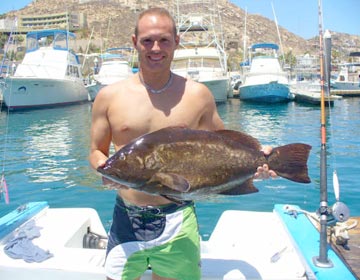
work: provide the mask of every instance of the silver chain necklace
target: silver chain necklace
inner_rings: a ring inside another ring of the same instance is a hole
[[[158,90],[152,88],[152,87],[145,83],[143,79],[142,80],[142,76],[139,72],[139,77],[140,81],[146,89],[152,93],[153,94],[159,94],[163,92],[169,88],[172,84],[173,80],[173,74],[174,73],[170,72],[170,77],[168,81],[164,86],[164,87]]]

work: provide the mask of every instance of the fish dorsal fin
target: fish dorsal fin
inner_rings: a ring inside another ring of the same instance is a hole
[[[261,145],[257,139],[245,133],[239,131],[229,130],[218,130],[215,132],[235,142],[239,143],[244,146],[250,148],[257,150],[259,150],[261,149]]]
[[[168,173],[158,172],[159,173],[155,173],[147,183],[153,184],[156,183],[167,187],[173,190],[184,193],[184,192],[188,192],[190,189],[190,185],[188,181],[183,177],[177,174],[172,173]]]
[[[241,195],[255,193],[259,191],[253,184],[253,179],[251,178],[249,179],[240,185],[230,189],[219,194],[226,195]]]

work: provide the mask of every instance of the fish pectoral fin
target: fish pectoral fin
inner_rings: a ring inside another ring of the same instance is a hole
[[[179,192],[188,192],[190,189],[190,185],[188,181],[183,177],[177,174],[171,173],[165,173],[159,172],[155,174],[154,174],[151,179],[146,183],[148,183],[152,184],[157,183]]]
[[[228,190],[221,193],[219,194],[226,195],[241,195],[255,193],[259,191],[253,184],[253,179],[251,178],[249,179],[240,185],[232,188]]]

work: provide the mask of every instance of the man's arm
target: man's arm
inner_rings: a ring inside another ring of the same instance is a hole
[[[107,115],[108,107],[106,97],[106,95],[100,93],[97,96],[93,104],[92,111],[91,137],[89,161],[92,167],[92,168],[96,169],[104,164],[107,159],[109,155],[109,149],[111,142],[111,131],[110,126]]]

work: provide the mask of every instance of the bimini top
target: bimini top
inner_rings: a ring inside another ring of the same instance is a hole
[[[76,36],[75,34],[66,30],[56,29],[51,29],[47,30],[43,30],[35,31],[31,31],[26,34],[27,37],[30,37],[38,39],[45,37],[51,36],[57,34],[69,34],[67,35],[73,38],[77,37]]]
[[[66,50],[66,51],[70,49],[69,43],[74,41],[77,36],[73,33],[66,30],[54,29],[45,30],[33,31],[27,33],[26,37],[27,41],[26,46],[26,53],[31,52],[37,50],[41,47],[47,47],[45,46],[51,47],[56,50]]]
[[[259,48],[268,49],[273,49],[278,50],[279,48],[280,47],[276,44],[272,43],[256,43],[258,44],[253,44],[251,47],[252,50],[259,49]]]

